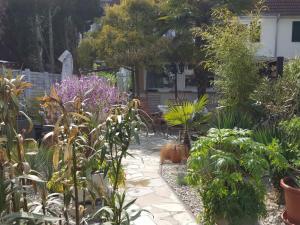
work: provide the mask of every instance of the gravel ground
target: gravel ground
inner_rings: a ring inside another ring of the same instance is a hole
[[[196,190],[190,187],[183,184],[180,185],[178,181],[183,180],[177,177],[183,177],[185,173],[186,169],[186,165],[170,164],[164,164],[162,167],[162,176],[166,182],[170,185],[178,196],[185,204],[196,217],[200,214],[203,209],[200,198]],[[280,216],[284,209],[284,205],[278,205],[276,201],[277,195],[275,191],[270,187],[268,187],[268,192],[266,201],[267,207],[267,217],[261,220],[259,224],[262,225],[284,225],[280,217]]]

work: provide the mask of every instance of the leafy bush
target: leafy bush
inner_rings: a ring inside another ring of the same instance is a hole
[[[295,117],[291,119],[280,123],[279,126],[283,134],[282,143],[284,150],[284,155],[291,164],[294,167],[299,169],[300,167],[300,117]]]
[[[299,112],[300,92],[300,59],[295,59],[290,61],[285,65],[283,75],[275,80],[264,79],[253,94],[252,98],[263,106],[266,112],[266,114],[278,120],[291,118],[294,114]]]
[[[236,107],[240,109],[248,109],[251,101],[250,96],[252,94],[260,80],[259,71],[259,67],[255,55],[257,47],[251,40],[254,30],[243,24],[241,24],[239,18],[226,9],[218,9],[213,11],[213,18],[215,23],[205,29],[201,29],[198,33],[206,42],[207,44],[204,50],[206,51],[208,58],[205,65],[209,70],[215,74],[215,79],[214,83],[220,98],[220,104],[224,106]],[[254,17],[252,23],[256,23],[258,17]]]
[[[103,72],[99,72],[95,74],[98,76],[106,79],[107,79],[108,82],[112,85],[116,85],[117,81],[117,75],[115,73]]]
[[[281,138],[281,133],[277,128],[276,126],[272,125],[267,125],[269,126],[264,126],[258,127],[254,130],[252,136],[254,140],[255,141],[256,141],[263,144],[268,145],[272,143],[274,139],[276,139],[280,140]]]
[[[254,122],[252,116],[248,113],[243,113],[237,110],[236,110],[229,108],[225,108],[221,109],[217,109],[214,113],[210,124],[211,124],[212,127],[222,129],[230,129],[237,128],[250,129],[254,126]]]
[[[281,157],[276,148],[270,150],[260,143],[256,142],[251,139],[251,131],[239,129],[216,129],[212,128],[208,133],[207,137],[202,137],[193,145],[191,156],[188,162],[189,173],[188,174],[188,180],[189,184],[196,185],[199,189],[200,194],[205,208],[204,215],[204,220],[205,224],[210,225],[214,224],[219,220],[224,219],[233,225],[237,225],[249,220],[250,224],[260,217],[265,215],[266,211],[264,200],[266,191],[262,179],[268,170],[269,165],[268,160],[275,165],[281,163]]]

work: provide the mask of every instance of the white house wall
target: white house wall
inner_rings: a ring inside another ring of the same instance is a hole
[[[278,26],[279,30],[278,35],[278,43],[277,56],[283,56],[287,58],[293,58],[297,56],[300,56],[300,42],[292,42],[292,25],[293,21],[300,21],[300,17],[292,19],[288,18],[280,18]]]
[[[286,58],[295,58],[296,56],[300,56],[300,42],[292,42],[292,27],[293,21],[300,21],[300,17],[288,17],[290,18],[283,17],[279,17],[278,22],[278,28],[277,25],[277,16],[266,16],[261,18],[261,34],[260,43],[258,43],[259,47],[257,54],[258,56],[273,57],[282,56]],[[241,22],[245,24],[250,24],[250,17],[241,17]],[[276,44],[276,35],[278,35],[277,38],[277,47]]]
[[[273,18],[265,18],[261,20],[261,40],[259,44],[260,45],[257,55],[262,56],[270,57],[274,57],[275,53],[276,33],[276,18],[272,17]]]

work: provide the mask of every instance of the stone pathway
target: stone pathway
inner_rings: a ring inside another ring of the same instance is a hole
[[[127,158],[124,162],[126,173],[126,182],[127,196],[131,199],[137,198],[137,200],[134,207],[145,209],[151,212],[152,216],[147,213],[142,213],[142,216],[133,223],[135,225],[196,225],[195,219],[191,213],[185,208],[184,204],[180,201],[160,175],[159,154],[159,150],[162,145],[170,141],[158,135],[150,135],[147,137],[141,137],[141,145],[134,144],[130,147],[130,151],[136,158]]]

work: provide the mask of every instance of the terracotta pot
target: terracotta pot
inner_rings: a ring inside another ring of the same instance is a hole
[[[281,217],[285,224],[290,225],[297,225],[292,223],[288,220],[287,215],[287,211],[284,211],[281,215]]]
[[[280,180],[280,185],[284,190],[285,201],[286,209],[286,221],[290,222],[286,224],[291,224],[300,225],[300,188],[291,187],[293,186],[293,181],[291,178],[287,177],[286,178]]]
[[[171,154],[171,161],[174,163],[180,163],[182,159],[181,146],[176,144],[174,147],[174,148]]]

